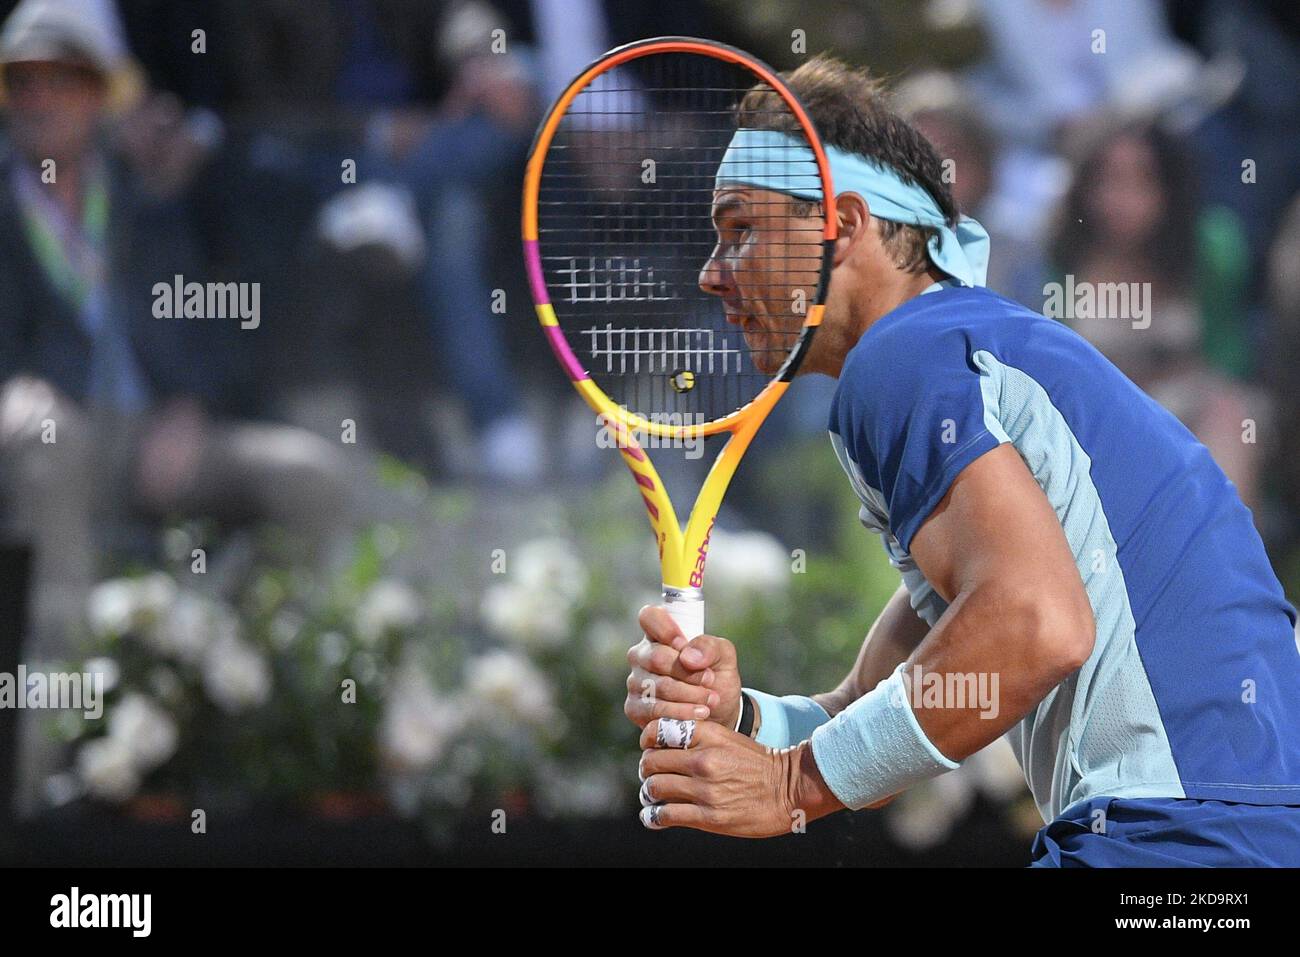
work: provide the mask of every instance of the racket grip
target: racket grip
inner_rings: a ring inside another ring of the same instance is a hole
[[[665,586],[663,592],[664,602],[669,613],[688,641],[704,633],[704,601],[699,589],[682,589]]]

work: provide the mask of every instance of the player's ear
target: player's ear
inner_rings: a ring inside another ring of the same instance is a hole
[[[852,250],[869,232],[870,210],[866,201],[859,193],[849,191],[839,194],[835,200],[839,234],[833,257],[833,264],[837,266],[847,258]]]

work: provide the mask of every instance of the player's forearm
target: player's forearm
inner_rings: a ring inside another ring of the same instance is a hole
[[[1079,611],[1054,602],[1049,596],[1026,601],[1016,598],[1027,590],[990,585],[959,595],[907,661],[903,674],[909,690],[908,702],[927,738],[947,757],[958,762],[996,740],[1013,726],[1061,682],[1080,667],[1090,651],[1093,625],[1090,610]]]
[[[812,732],[810,745],[822,782],[847,808],[869,807],[920,782],[958,767],[961,761],[999,737],[1085,660],[1092,641],[1092,615],[1084,599],[1083,610],[1076,608],[1069,589],[1057,590],[1028,571],[1024,576],[994,581],[959,593],[913,655],[870,692]]]
[[[900,587],[888,602],[869,631],[853,668],[837,688],[830,692],[811,696],[832,717],[875,687],[913,653],[929,632],[929,626],[913,612],[906,587]]]

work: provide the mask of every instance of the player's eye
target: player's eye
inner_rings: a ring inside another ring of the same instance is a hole
[[[726,232],[731,245],[738,245],[744,241],[749,235],[752,229],[752,225],[745,222],[732,221],[728,226]]]

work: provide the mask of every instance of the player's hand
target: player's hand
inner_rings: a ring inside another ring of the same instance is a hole
[[[658,719],[644,727],[640,743],[644,749],[638,773],[643,780],[641,822],[648,828],[686,827],[737,837],[770,837],[799,831],[807,822],[842,808],[819,779],[815,786],[808,782],[807,743],[777,752],[713,722],[694,722],[687,748],[681,748],[680,729],[669,728],[676,737],[660,739]]]
[[[658,717],[713,721],[733,729],[739,716],[741,680],[738,670],[734,645],[724,638],[703,634],[688,642],[664,606],[644,606],[638,619],[646,637],[628,650],[628,659],[631,669],[627,681],[628,693],[624,712],[639,728]]]

